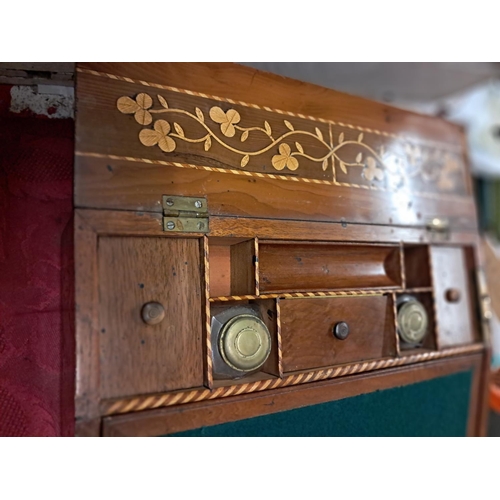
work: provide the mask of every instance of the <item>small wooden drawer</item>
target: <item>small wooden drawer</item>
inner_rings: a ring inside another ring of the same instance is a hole
[[[374,296],[314,298],[310,299],[292,299],[280,300],[280,306],[282,341],[282,356],[283,372],[289,372],[324,367],[339,364],[377,359],[396,355],[394,314],[392,300],[389,296],[376,295]],[[348,337],[342,340],[335,337],[334,332],[335,325],[343,321],[348,325],[349,331]]]
[[[264,242],[259,244],[259,265],[260,291],[270,293],[302,291],[321,291],[372,288],[398,288],[402,287],[399,247],[387,245],[356,245],[323,243],[277,242]]]
[[[474,325],[474,316],[472,311],[469,290],[472,286],[467,267],[467,254],[463,248],[435,247],[430,248],[434,292],[438,331],[438,347],[442,348],[471,343],[477,340],[475,333],[477,329]]]
[[[99,273],[99,301],[100,393],[103,398],[116,398],[203,386],[203,346],[202,342],[200,252],[199,242],[195,239],[138,237],[101,237],[99,243],[98,255]],[[163,309],[163,314],[158,315],[158,306]],[[153,304],[153,315],[147,314]]]

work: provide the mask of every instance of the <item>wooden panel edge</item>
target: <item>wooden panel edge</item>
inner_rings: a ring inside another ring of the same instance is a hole
[[[423,365],[437,359],[449,358],[461,355],[482,352],[484,348],[482,344],[474,344],[465,346],[455,347],[439,351],[427,351],[420,353],[413,353],[400,357],[388,358],[347,364],[306,371],[289,373],[281,379],[271,379],[219,387],[212,391],[205,389],[197,389],[167,393],[154,394],[102,401],[100,406],[102,414],[107,416],[134,411],[142,411],[155,408],[186,404],[192,401],[197,401],[221,399],[237,394],[247,394],[264,391],[269,391],[280,387],[300,385],[331,379],[341,378],[349,375],[374,372],[407,365]]]
[[[103,436],[158,436],[206,426],[269,414],[301,407],[345,398],[423,381],[470,369],[479,370],[482,357],[480,353],[466,356],[430,362],[416,367],[401,367],[364,375],[352,375],[343,378],[319,382],[312,385],[302,385],[277,389],[269,393],[260,393],[249,396],[234,396],[227,400],[199,402],[191,403],[181,408],[177,407],[159,409],[124,415],[103,418]]]
[[[98,302],[97,279],[97,234],[84,217],[76,210],[74,215],[75,265],[75,329],[76,353],[75,404],[75,413],[76,419],[91,419],[99,417],[99,338],[97,330],[97,308]]]

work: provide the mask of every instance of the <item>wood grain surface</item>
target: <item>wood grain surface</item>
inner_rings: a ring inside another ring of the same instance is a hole
[[[395,356],[396,352],[392,301],[389,296],[372,296],[368,297],[343,297],[310,299],[294,299],[280,300],[281,329],[283,350],[283,369],[285,373],[298,370],[310,369],[339,364]],[[349,327],[349,335],[344,341],[334,337],[333,328],[337,322],[346,322]]]
[[[210,272],[209,276],[210,294],[212,296],[224,296],[231,295],[231,247],[228,245],[209,245],[209,268]]]
[[[363,98],[355,97],[311,84],[275,75],[244,66],[230,63],[125,63],[85,62],[77,64],[78,68],[117,75],[123,75],[135,80],[144,80],[147,75],[151,81],[163,82],[174,87],[182,88],[211,95],[223,96],[235,100],[247,99],[257,105],[289,110],[295,113],[315,116],[326,119],[334,116],[347,123],[355,122],[362,126],[377,129],[382,128],[389,133],[399,134],[403,130],[409,135],[431,141],[440,141],[461,147],[462,130],[459,126],[436,118],[406,111],[388,105]]]
[[[473,367],[475,388],[470,403],[469,435],[484,432],[487,356],[463,354],[482,350],[473,275],[480,262],[476,214],[462,128],[447,122],[233,64],[207,63],[78,63],[76,69],[75,233],[76,377],[77,435],[155,435],[260,415],[418,381]],[[246,382],[220,381],[211,389],[209,328],[210,309],[247,302],[257,304],[273,337],[272,353],[262,372]],[[205,197],[210,220],[208,234],[167,234],[162,229],[162,195]],[[423,301],[431,319],[430,332],[422,348],[408,351],[397,342],[394,300],[406,288]],[[272,293],[345,291],[350,288],[394,291],[380,295],[282,299]],[[144,303],[159,302],[165,307],[165,320],[149,326],[140,317]],[[336,321],[347,321],[351,333],[344,342],[331,335]],[[426,228],[435,216],[449,220],[449,232],[437,233]],[[249,297],[231,301],[235,294]],[[130,415],[102,417],[132,411]]]
[[[261,292],[323,291],[356,288],[397,288],[401,286],[399,247],[352,245],[329,245],[309,243],[301,243],[287,244],[267,242],[259,244],[259,279]]]
[[[219,240],[241,238],[241,241],[251,238],[294,240],[308,241],[315,240],[342,242],[368,242],[399,243],[403,241],[410,243],[431,243],[435,245],[478,245],[480,240],[477,232],[465,230],[442,234],[415,227],[381,226],[365,224],[314,222],[287,220],[285,224],[279,220],[252,218],[219,217],[213,216],[210,220],[210,240]],[[107,234],[197,238],[203,237],[202,233],[167,235],[162,228],[162,214],[139,211],[77,209],[76,211],[97,232]],[[230,243],[220,243],[223,247]],[[216,247],[219,243],[213,243]]]
[[[440,215],[449,217],[452,227],[476,227],[475,211],[465,164],[461,131],[456,126],[311,85],[271,76],[247,68],[223,64],[160,65],[110,64],[79,64],[75,201],[81,207],[159,211],[161,194],[206,195],[210,214],[310,220],[342,220],[380,224],[425,225],[428,219]],[[239,82],[235,88],[219,81],[221,75]],[[179,78],[189,67],[191,78],[182,82]],[[273,93],[278,86],[283,90],[279,97]],[[306,99],[298,105],[297,93]]]
[[[203,386],[203,361],[200,258],[199,242],[194,239],[102,237],[99,242],[99,284],[100,382],[102,398]],[[161,303],[165,310],[165,319],[157,325],[148,325],[140,318],[143,305],[152,301]]]

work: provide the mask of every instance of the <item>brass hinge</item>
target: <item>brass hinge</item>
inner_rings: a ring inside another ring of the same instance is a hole
[[[449,232],[450,227],[449,220],[444,218],[434,217],[427,223],[427,228],[429,231],[440,232]]]
[[[426,226],[428,231],[436,235],[441,235],[445,239],[449,238],[450,226],[449,220],[444,218],[435,217],[428,221]]]
[[[162,197],[163,219],[163,230],[168,232],[199,233],[207,233],[209,230],[209,223],[207,202],[205,198],[164,195]]]

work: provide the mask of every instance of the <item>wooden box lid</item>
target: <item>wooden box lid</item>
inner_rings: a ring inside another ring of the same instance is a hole
[[[162,212],[161,195],[203,196],[207,198],[209,214],[213,215],[409,226],[425,226],[434,216],[448,219],[452,229],[475,229],[477,225],[470,177],[466,163],[463,132],[459,127],[439,119],[415,114],[357,97],[233,64],[209,63],[79,63],[77,67],[76,157],[75,162],[75,206],[85,208]]]

